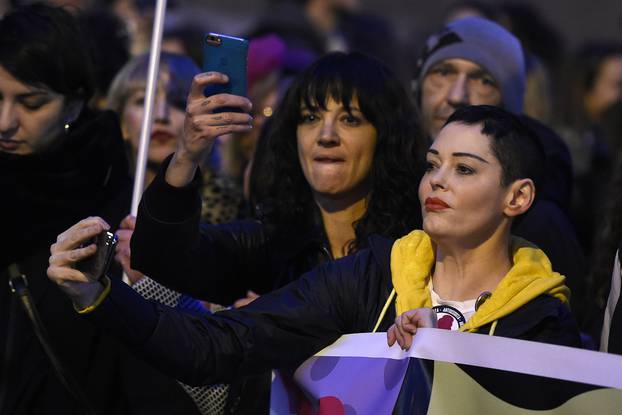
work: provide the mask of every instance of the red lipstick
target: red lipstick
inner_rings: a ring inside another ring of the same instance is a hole
[[[450,207],[449,205],[439,198],[434,197],[429,198],[431,197],[425,199],[425,210],[428,212],[433,212],[440,211],[446,209]]]
[[[151,139],[162,143],[170,141],[175,139],[174,135],[166,131],[158,130],[152,132]]]

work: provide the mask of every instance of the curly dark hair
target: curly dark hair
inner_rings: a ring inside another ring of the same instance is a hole
[[[353,100],[358,100],[360,110],[377,130],[377,141],[370,177],[370,193],[366,212],[362,218],[353,224],[356,238],[346,249],[350,253],[366,245],[367,236],[374,233],[392,237],[399,237],[416,228],[421,228],[421,215],[417,192],[418,184],[423,172],[424,142],[417,124],[414,107],[406,91],[393,74],[377,60],[359,53],[331,53],[316,61],[292,83],[259,144],[254,162],[251,186],[251,202],[257,207],[258,215],[268,228],[279,233],[304,232],[319,224],[318,211],[311,189],[303,174],[297,151],[296,129],[301,120],[301,106],[324,109],[328,98],[334,99],[348,110]]]

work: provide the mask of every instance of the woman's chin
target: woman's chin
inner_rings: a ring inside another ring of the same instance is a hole
[[[435,240],[441,240],[446,238],[451,235],[450,228],[446,223],[440,223],[440,221],[428,217],[424,219],[423,224],[423,230],[429,235],[431,239]]]
[[[151,148],[149,152],[148,158],[149,162],[156,164],[161,164],[171,153],[175,152],[175,148],[171,147],[172,148],[160,147],[155,149]]]
[[[326,197],[334,198],[346,193],[347,189],[344,189],[342,182],[335,180],[325,180],[321,181],[317,180],[310,184],[311,188],[313,192],[319,195]]]

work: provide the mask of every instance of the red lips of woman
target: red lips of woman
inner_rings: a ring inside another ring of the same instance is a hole
[[[428,212],[433,212],[440,211],[446,209],[450,207],[449,205],[439,198],[434,197],[430,197],[425,199],[425,210]]]

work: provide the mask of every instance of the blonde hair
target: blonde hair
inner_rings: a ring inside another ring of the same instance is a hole
[[[159,67],[159,87],[166,87],[168,95],[173,100],[185,103],[194,76],[200,72],[193,60],[186,56],[165,52],[161,53]],[[107,95],[108,108],[120,115],[123,111],[128,99],[136,90],[145,89],[148,74],[149,54],[144,54],[131,59],[117,74],[112,82]],[[165,73],[168,77],[166,84],[162,81]]]

